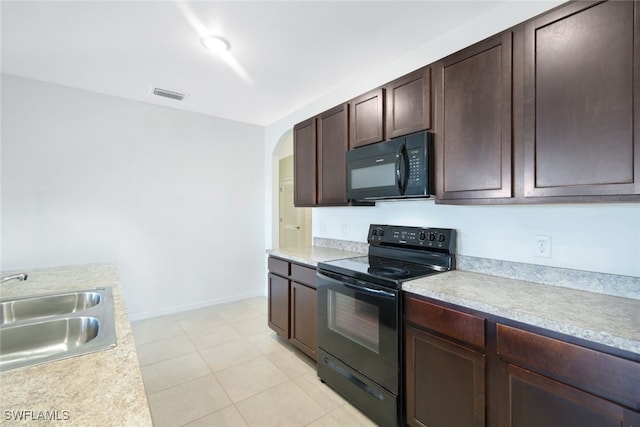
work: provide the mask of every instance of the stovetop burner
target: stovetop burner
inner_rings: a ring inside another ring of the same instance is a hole
[[[371,267],[367,270],[369,274],[380,276],[398,278],[405,277],[409,275],[409,271],[405,268],[391,267]]]
[[[332,271],[339,274],[356,278],[361,280],[375,282],[383,286],[394,288],[399,288],[402,282],[426,276],[442,271],[435,266],[412,263],[397,259],[390,259],[371,256],[364,256],[362,257],[342,259],[318,264],[319,268],[326,271]]]

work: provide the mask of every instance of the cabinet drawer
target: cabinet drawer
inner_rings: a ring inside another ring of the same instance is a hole
[[[636,410],[640,409],[640,363],[635,362],[565,342],[504,325],[497,324],[497,350],[500,357],[513,363],[538,372],[605,398],[609,399]]]
[[[291,277],[293,281],[307,285],[315,289],[316,287],[316,269],[296,264],[291,264]]]
[[[268,268],[270,272],[277,274],[281,276],[288,277],[290,274],[289,266],[290,266],[289,262],[273,257],[268,257]]]
[[[474,346],[485,348],[485,319],[455,310],[447,308],[421,300],[405,296],[404,303],[404,315],[406,320],[428,329],[438,332],[447,336]]]

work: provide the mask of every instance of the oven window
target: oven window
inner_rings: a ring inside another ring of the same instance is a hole
[[[357,299],[347,295],[330,290],[328,290],[328,315],[329,329],[366,348],[378,354],[379,352],[379,310],[377,306]]]

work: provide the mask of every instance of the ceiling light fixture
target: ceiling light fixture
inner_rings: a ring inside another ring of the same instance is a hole
[[[201,38],[201,43],[208,49],[214,52],[218,53],[222,53],[227,51],[230,49],[230,45],[228,41],[222,37],[216,36],[209,36]]]

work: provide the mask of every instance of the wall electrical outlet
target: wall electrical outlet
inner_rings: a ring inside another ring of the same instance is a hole
[[[540,236],[534,236],[534,256],[538,257],[551,258],[551,236]]]
[[[321,222],[319,226],[320,231],[319,229],[321,235],[326,235],[327,231],[327,228],[326,223]]]

